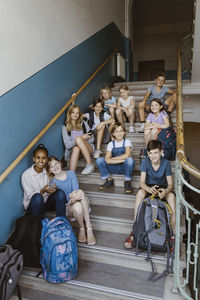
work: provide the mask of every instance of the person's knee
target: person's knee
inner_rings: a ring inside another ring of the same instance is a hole
[[[145,103],[143,102],[139,102],[138,105],[138,109],[141,110],[145,108]]]
[[[135,163],[133,158],[132,157],[128,157],[130,158],[127,158],[125,162],[126,162],[126,163],[129,167],[133,167]]]
[[[114,109],[115,108],[111,107],[110,106],[109,111],[111,114],[114,113]]]
[[[66,203],[66,196],[64,192],[65,191],[63,191],[59,189],[55,192],[55,194],[56,202],[63,203],[63,202]]]
[[[81,149],[77,146],[74,146],[72,149],[72,151],[73,153],[81,151],[79,150]]]
[[[75,139],[76,143],[78,144],[82,142],[82,137],[81,136],[77,136]]]
[[[98,167],[99,166],[105,163],[105,159],[102,157],[100,157],[96,159],[96,163]]]
[[[44,198],[43,197],[40,193],[37,193],[33,195],[31,199],[33,201],[35,206],[42,206],[44,202]]]
[[[116,109],[116,114],[118,117],[121,113],[121,110],[120,109]]]

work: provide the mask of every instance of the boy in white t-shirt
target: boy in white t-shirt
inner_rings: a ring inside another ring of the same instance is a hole
[[[133,189],[131,185],[132,176],[134,165],[134,161],[131,155],[132,146],[131,141],[125,138],[126,131],[124,126],[121,123],[117,122],[112,125],[111,134],[113,140],[108,144],[106,153],[105,158],[101,157],[96,160],[96,164],[100,171],[102,179],[106,182],[98,188],[101,190],[107,189],[114,186],[114,183],[111,174],[124,174],[125,178],[124,185],[125,189],[125,193],[132,193]]]
[[[100,149],[102,141],[104,143],[108,143],[110,140],[110,132],[107,125],[111,125],[114,121],[114,120],[108,113],[104,111],[104,105],[103,100],[99,99],[96,99],[93,103],[93,105],[89,113],[84,114],[84,116],[88,121],[88,123],[94,135],[96,144],[96,150],[94,154],[94,158],[98,158],[102,153]]]

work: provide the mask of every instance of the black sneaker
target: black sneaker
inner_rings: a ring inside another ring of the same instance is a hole
[[[125,193],[130,194],[128,193],[133,193],[133,189],[131,183],[131,181],[125,181],[124,184],[125,189]]]
[[[102,190],[108,189],[113,187],[114,185],[113,179],[109,180],[107,178],[103,185],[99,186],[99,189]]]

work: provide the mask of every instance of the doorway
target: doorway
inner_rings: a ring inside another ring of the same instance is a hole
[[[163,73],[165,69],[165,64],[164,60],[157,60],[153,61],[147,61],[139,62],[138,65],[138,80],[141,81],[145,81],[154,80],[156,77],[158,73]]]

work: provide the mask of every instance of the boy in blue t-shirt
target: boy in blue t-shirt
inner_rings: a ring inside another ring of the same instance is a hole
[[[135,222],[139,204],[148,196],[154,194],[158,193],[158,195],[161,199],[165,198],[172,210],[171,220],[173,232],[175,233],[175,222],[176,200],[175,196],[173,192],[173,182],[172,177],[171,166],[168,160],[161,156],[163,152],[161,142],[156,140],[152,140],[148,142],[147,147],[148,157],[142,161],[140,168],[141,172],[140,181],[140,187],[136,195],[136,200],[134,214],[134,220]],[[134,243],[132,234],[130,234],[129,238],[127,238],[124,244],[125,248],[133,248]]]

